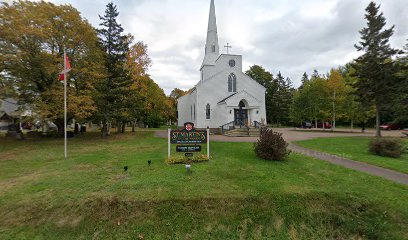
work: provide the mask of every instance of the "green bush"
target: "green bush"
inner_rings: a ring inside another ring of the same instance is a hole
[[[260,131],[260,138],[254,145],[254,150],[257,156],[261,158],[266,160],[277,161],[282,161],[286,159],[290,152],[287,148],[288,144],[283,138],[281,133],[276,132],[263,126]]]
[[[209,161],[207,157],[207,155],[197,155],[190,158],[190,159],[184,156],[176,156],[169,158],[171,159],[166,159],[166,163],[172,165],[179,164],[196,163],[205,162]]]
[[[398,138],[389,138],[381,137],[379,138],[375,138],[370,141],[369,146],[369,151],[374,154],[381,156],[387,157],[398,158],[403,154],[404,150],[402,141]]]

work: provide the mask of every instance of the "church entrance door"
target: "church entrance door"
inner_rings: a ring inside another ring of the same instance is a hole
[[[243,101],[242,100],[239,104],[239,109],[234,109],[234,119],[235,125],[244,126],[248,121],[248,110],[243,108],[245,108],[245,105]]]

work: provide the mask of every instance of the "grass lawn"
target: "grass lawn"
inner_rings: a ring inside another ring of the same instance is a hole
[[[408,174],[408,153],[403,154],[401,158],[395,159],[396,158],[383,157],[371,154],[368,150],[368,147],[370,139],[369,137],[337,137],[335,138],[318,138],[309,140],[294,142],[298,145],[304,147],[338,155],[354,160],[364,162],[378,166],[394,170]],[[408,149],[408,140],[404,140],[405,145]]]
[[[115,135],[107,139],[100,139],[98,134],[89,134],[70,140],[69,160],[63,160],[62,140],[31,140],[7,142],[0,139],[0,239],[246,239],[408,239],[408,187],[366,174],[357,172],[321,161],[295,154],[291,155],[288,162],[268,162],[257,159],[253,152],[251,143],[211,143],[213,161],[192,166],[193,175],[186,175],[184,166],[169,166],[164,163],[167,148],[165,139],[153,138],[153,132],[138,132],[135,134]],[[125,165],[130,166],[127,173],[122,172]],[[153,161],[151,168],[147,166],[148,159]]]

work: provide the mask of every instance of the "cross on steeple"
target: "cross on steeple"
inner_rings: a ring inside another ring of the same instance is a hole
[[[228,44],[224,46],[227,50],[227,54],[229,54],[229,48],[232,48],[231,44],[230,46],[229,43],[226,43]]]

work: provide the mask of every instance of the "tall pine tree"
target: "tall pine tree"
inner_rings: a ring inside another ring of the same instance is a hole
[[[118,125],[125,119],[130,106],[126,100],[128,95],[130,94],[130,88],[132,81],[125,68],[131,37],[123,34],[123,28],[116,20],[119,14],[115,5],[111,2],[106,5],[105,16],[98,16],[102,22],[100,25],[102,27],[98,30],[101,46],[105,53],[105,59],[106,79],[98,85],[98,93],[97,102],[103,124],[102,134],[105,136],[109,135],[109,123],[115,120]]]
[[[394,66],[392,58],[399,51],[390,47],[389,40],[394,31],[394,26],[385,30],[386,22],[385,17],[379,11],[380,6],[377,6],[374,2],[370,2],[366,10],[365,18],[367,21],[367,26],[360,30],[361,37],[361,41],[355,45],[357,50],[363,52],[361,56],[355,60],[354,67],[356,71],[356,75],[359,80],[356,84],[357,92],[366,105],[374,105],[376,110],[376,136],[381,137],[380,124],[380,117],[381,111],[385,109],[387,105],[393,97],[393,93],[397,86],[394,75]]]

